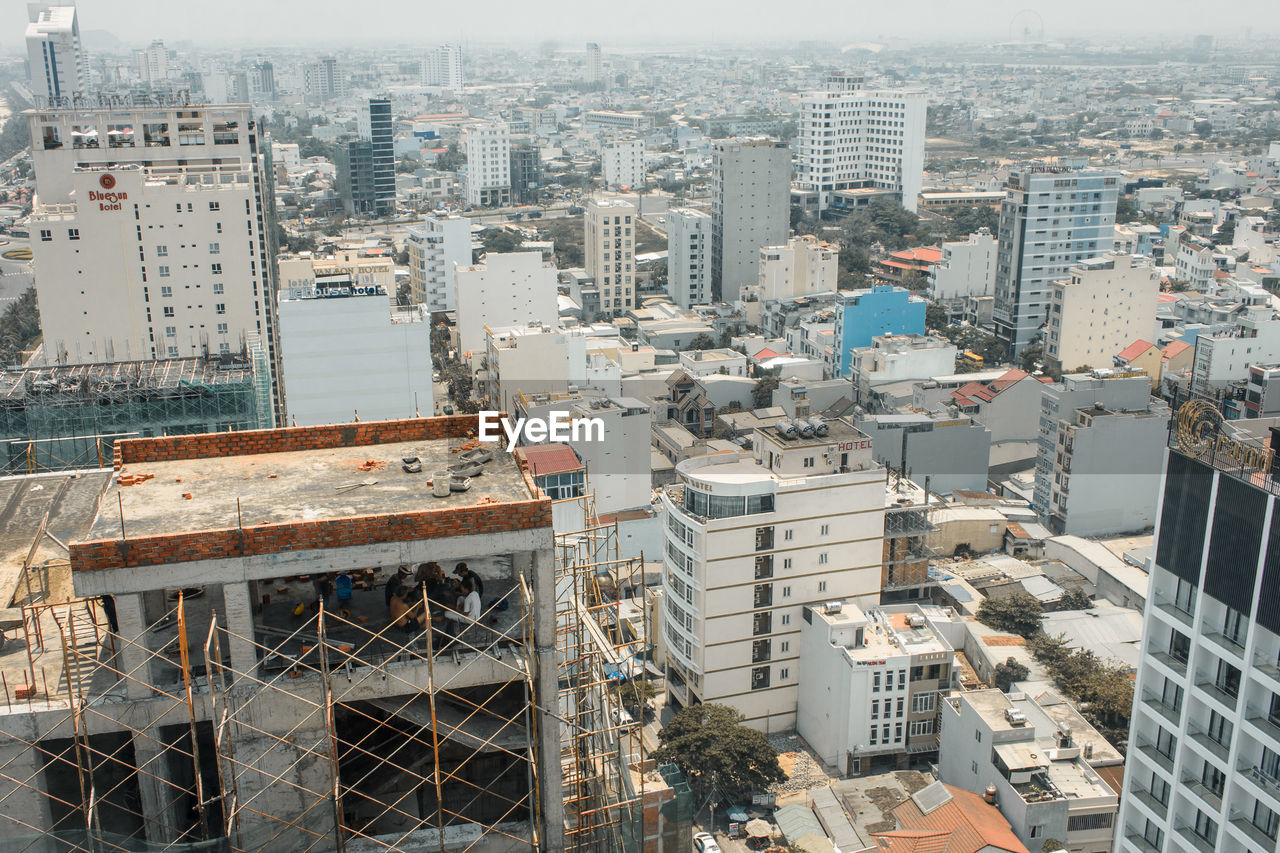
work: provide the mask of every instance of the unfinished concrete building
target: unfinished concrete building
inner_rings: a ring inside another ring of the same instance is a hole
[[[115,445],[115,471],[0,480],[14,486],[8,512],[56,489],[52,505],[7,528],[11,561],[26,537],[33,543],[12,581],[21,621],[0,651],[0,845],[9,850],[145,850],[309,851],[674,849],[682,838],[644,825],[643,810],[672,800],[684,782],[641,770],[636,725],[615,703],[609,684],[629,651],[592,576],[608,563],[587,535],[556,543],[550,502],[513,458],[497,449],[467,490],[436,496],[434,483],[476,432],[474,416],[124,440]],[[391,625],[382,583],[401,566],[436,562],[448,569],[463,560],[484,580],[483,616],[456,635]],[[32,582],[62,549],[76,598],[52,604]],[[345,577],[332,598],[317,595],[315,577]]]

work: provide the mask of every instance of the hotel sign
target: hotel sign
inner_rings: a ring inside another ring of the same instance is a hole
[[[127,199],[127,193],[123,191],[115,192],[116,180],[114,176],[109,173],[105,173],[100,176],[98,181],[101,191],[91,189],[88,193],[88,200],[99,204],[99,211],[122,211],[122,202]]]
[[[1270,448],[1260,448],[1229,437],[1221,432],[1222,417],[1215,404],[1202,400],[1191,400],[1179,407],[1176,417],[1175,434],[1179,449],[1189,456],[1199,458],[1211,453],[1213,459],[1233,462],[1240,467],[1261,471],[1270,471],[1273,453]]]

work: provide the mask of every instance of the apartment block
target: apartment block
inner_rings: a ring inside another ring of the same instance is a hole
[[[457,332],[463,358],[481,359],[485,352],[486,327],[511,326],[535,321],[552,327],[558,318],[557,277],[555,267],[543,261],[541,252],[487,253],[484,263],[456,268],[455,275],[457,290]]]
[[[1082,367],[1110,367],[1115,354],[1154,328],[1160,278],[1149,261],[1130,255],[1109,254],[1081,262],[1070,270],[1069,278],[1053,283],[1047,338],[1044,351],[1049,361],[1060,369],[1071,370]]]
[[[472,206],[493,207],[509,205],[511,197],[510,148],[510,133],[507,123],[499,121],[490,121],[467,126],[464,131],[464,143],[467,159],[466,190],[467,203]]]
[[[711,281],[713,298],[729,302],[737,301],[743,287],[759,283],[759,251],[762,246],[777,246],[786,242],[790,228],[788,195],[791,172],[791,155],[786,145],[766,138],[717,140],[712,149],[712,254]]]
[[[606,187],[611,190],[639,190],[645,185],[645,148],[643,140],[610,140],[603,145],[601,154],[602,172]]]
[[[760,247],[758,283],[754,293],[760,300],[785,300],[823,292],[836,292],[839,267],[839,247],[823,242],[810,234],[791,238],[781,245]]]
[[[711,263],[711,216],[704,212],[687,208],[672,208],[667,215],[668,259],[668,293],[676,304],[687,310],[695,305],[707,304],[711,299],[710,277]]]
[[[607,317],[617,316],[636,306],[635,262],[635,233],[637,214],[636,207],[629,202],[618,200],[594,200],[587,201],[584,214],[584,251],[586,272],[593,278],[600,293],[600,312]]]
[[[425,216],[420,224],[407,228],[406,247],[409,253],[410,283],[414,304],[426,304],[431,312],[455,311],[457,303],[456,268],[471,266],[473,258],[471,230],[471,220],[451,214],[437,213]]]

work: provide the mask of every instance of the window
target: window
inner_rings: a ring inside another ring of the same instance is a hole
[[[756,528],[755,535],[756,541],[755,550],[758,551],[768,550],[773,548],[774,540],[774,527],[762,527]]]
[[[41,229],[39,233],[41,241],[48,242],[52,241],[52,230]]]
[[[1158,728],[1156,740],[1154,745],[1158,752],[1168,758],[1172,759],[1176,742],[1174,736],[1161,726]]]
[[[753,635],[758,636],[771,633],[772,619],[772,613],[767,612],[753,614]]]
[[[771,641],[768,639],[754,641],[752,647],[752,663],[759,663],[767,661],[771,659]]]
[[[214,275],[222,275],[222,265],[219,263],[211,263],[211,273]]]
[[[899,697],[896,701],[896,706],[895,717],[901,718],[904,713],[904,708],[905,698]]]
[[[228,333],[228,324],[224,322],[217,324],[217,334],[224,335]]]
[[[1243,614],[1233,608],[1227,607],[1224,616],[1223,636],[1230,642],[1237,646],[1243,646],[1243,635],[1246,624]]]
[[[791,587],[788,585],[782,587],[782,598],[789,598],[791,595]],[[785,625],[790,617],[784,616],[784,623]]]
[[[226,308],[225,303],[215,303],[215,313],[219,315],[224,315],[226,312]]]
[[[751,671],[751,690],[768,689],[770,682],[770,667],[766,666],[753,668]]]
[[[220,244],[216,242],[209,243],[209,254],[220,254]]]
[[[1196,586],[1182,579],[1178,579],[1173,603],[1175,607],[1188,615],[1193,615],[1197,592]]]
[[[785,626],[790,624],[790,614],[783,613],[780,620],[781,625]],[[789,588],[785,591],[785,595],[789,596]]]
[[[819,554],[818,564],[823,565],[827,564],[828,560],[828,555],[825,551]]]
[[[893,690],[894,684],[894,672],[891,670],[885,673],[885,684],[886,690]]]
[[[827,588],[827,581],[823,580],[818,582],[818,592],[825,592]]]
[[[894,738],[895,742],[901,742],[903,735],[903,724],[900,722],[894,724]]]
[[[1208,736],[1213,740],[1218,743],[1225,746],[1229,745],[1232,732],[1232,725],[1221,715],[1217,711],[1211,710],[1207,731]]]
[[[980,730],[975,730],[974,734],[975,738],[975,741],[981,743],[982,741],[982,734]]]
[[[156,255],[159,257],[167,257],[168,254],[167,245],[156,245]]]
[[[170,276],[170,267],[166,265],[162,265],[158,267],[158,273],[159,277],[165,278]]]
[[[788,557],[783,559],[783,569],[790,569],[792,566],[792,558]]]
[[[163,309],[163,317],[171,318],[175,316],[174,312],[174,308],[171,306],[165,306]]]
[[[822,524],[820,528],[820,536],[827,536],[829,533],[829,524]]]
[[[879,692],[881,688],[881,674],[877,672],[873,674],[872,688],[873,692]]]
[[[165,326],[165,337],[176,337],[176,326]]]
[[[934,732],[934,720],[920,720],[911,722],[909,728],[909,736],[914,737],[932,735]]]
[[[1194,825],[1194,833],[1199,836],[1210,844],[1216,844],[1218,828],[1216,822],[1200,810],[1197,809]]]
[[[879,700],[872,700],[871,707],[870,718],[874,720],[878,719],[880,703]]]
[[[172,293],[172,286],[160,286],[160,294],[162,298],[171,298],[173,294]]]
[[[1163,805],[1167,806],[1169,801],[1170,787],[1169,783],[1161,778],[1155,771],[1152,771],[1151,777],[1150,790],[1151,796]]]
[[[789,668],[780,668],[779,675],[780,679],[785,679],[789,677]]]
[[[1280,827],[1280,816],[1274,811],[1259,801],[1255,801],[1254,809],[1251,823],[1266,835],[1273,840],[1277,838],[1277,832]]]
[[[220,211],[220,202],[215,201],[211,201],[209,204],[209,211]]]
[[[773,597],[771,584],[757,584],[754,588],[754,606],[758,608],[770,606],[772,603]]]
[[[793,529],[788,529],[784,531],[784,541],[791,541],[793,538]]]
[[[1169,655],[1176,660],[1184,664],[1188,661],[1190,649],[1190,638],[1177,630],[1173,630],[1171,634],[1169,650]]]
[[[1217,796],[1221,797],[1224,789],[1225,781],[1225,774],[1217,767],[1206,759],[1203,764],[1201,781],[1203,785],[1211,791]]]
[[[769,554],[757,555],[755,558],[755,579],[767,579],[773,577],[773,555]]]
[[[80,239],[80,234],[78,228],[68,228],[68,237],[70,240],[77,241]]]
[[[1031,825],[1029,828],[1029,836],[1033,838],[1042,837],[1044,830],[1044,825]]]
[[[873,724],[870,728],[869,743],[871,745],[877,745],[878,741],[878,726]]]
[[[222,295],[224,292],[224,286],[221,282],[213,284],[213,293],[216,295]]]
[[[1160,828],[1158,824],[1147,818],[1143,834],[1143,839],[1149,844],[1157,849],[1164,849],[1164,831]]]
[[[913,697],[912,702],[912,713],[915,714],[931,712],[936,708],[936,693],[922,693]]]
[[[175,346],[169,346],[167,349],[167,357],[172,358],[178,357],[178,348]]]
[[[1217,688],[1234,699],[1238,696],[1241,676],[1240,670],[1231,664],[1223,660],[1219,660],[1215,682]]]

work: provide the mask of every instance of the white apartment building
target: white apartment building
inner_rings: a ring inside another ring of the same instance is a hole
[[[1158,273],[1146,258],[1124,254],[1109,254],[1082,261],[1070,270],[1069,278],[1054,283],[1045,351],[1046,356],[1061,369],[1071,371],[1084,366],[1100,368],[1111,366],[1114,355],[1155,328],[1157,300],[1160,284]]]
[[[611,190],[621,190],[642,189],[645,183],[645,149],[644,140],[612,140],[602,145],[602,174],[607,188]]]
[[[959,302],[971,296],[979,297],[992,295],[994,291],[997,251],[997,242],[988,229],[984,228],[960,241],[947,241],[942,243],[942,259],[929,270],[929,290],[933,299],[943,302]]]
[[[668,262],[668,293],[676,304],[687,310],[696,305],[707,304],[711,298],[710,280],[711,258],[711,216],[704,212],[687,208],[671,208],[667,214]]]
[[[796,144],[796,187],[818,194],[818,210],[829,208],[832,191],[868,187],[890,190],[899,195],[903,206],[914,213],[922,185],[927,100],[923,92],[863,90],[861,78],[839,75],[832,77],[822,91],[806,93],[801,97]]]
[[[1280,545],[1275,483],[1271,471],[1268,431],[1226,422],[1202,439],[1189,433],[1173,439],[1165,457],[1161,505],[1144,618],[1143,654],[1138,667],[1116,849],[1118,853],[1161,851],[1275,851],[1280,833],[1280,601]],[[1176,414],[1214,429],[1213,409],[1193,400]]]
[[[854,604],[834,600],[824,604],[804,607],[801,625],[797,730],[824,763],[841,769],[846,775],[863,775],[885,769],[906,769],[910,757],[938,750],[938,708],[952,686],[956,654],[944,635],[933,628],[932,620],[952,621],[951,615],[940,607],[911,605],[883,607],[864,611]]]
[[[460,266],[455,270],[457,295],[457,331],[463,357],[478,359],[485,354],[486,327],[510,326],[535,321],[551,326],[558,320],[557,272],[553,265],[543,262],[541,252],[488,253],[484,264]]]
[[[1000,218],[993,316],[996,334],[1009,344],[1015,358],[1040,332],[1050,309],[1053,283],[1069,276],[1070,268],[1083,260],[1110,252],[1113,248],[1115,215],[1120,175],[1113,171],[1090,169],[1071,171],[1061,167],[1034,167],[1010,172]]]
[[[799,689],[799,659],[804,607],[838,599],[869,607],[878,601],[883,543],[885,495],[884,469],[871,460],[871,440],[842,419],[807,421],[802,429],[790,422],[782,431],[756,429],[751,453],[723,453],[686,459],[676,466],[677,483],[660,493],[666,524],[663,631],[668,651],[668,694],[680,707],[702,702],[722,702],[741,711],[751,726],[770,731],[788,730],[796,726]]]
[[[467,126],[464,131],[464,142],[467,159],[466,192],[468,204],[474,206],[502,206],[510,203],[511,176],[510,169],[510,137],[508,125],[501,121],[479,123]]]
[[[38,106],[52,106],[58,104],[59,99],[88,93],[88,64],[81,44],[76,5],[72,2],[62,3],[44,1],[27,3],[28,23],[25,33],[31,88]]]
[[[348,90],[348,79],[346,70],[335,56],[321,57],[318,62],[306,64],[303,68],[303,80],[305,92],[317,99],[326,100],[346,97]]]
[[[1231,383],[1248,381],[1250,364],[1270,364],[1280,361],[1280,316],[1240,316],[1229,331],[1217,334],[1201,334],[1196,336],[1191,379],[1191,392],[1197,396],[1220,398]]]
[[[591,84],[602,82],[602,60],[601,49],[598,43],[588,42],[585,47],[585,60],[584,81]]]
[[[274,257],[270,256],[265,221],[271,183],[261,172],[256,124],[249,106],[183,106],[175,108],[34,111],[27,113],[37,190],[29,223],[46,357],[52,362],[68,364],[191,357],[243,351],[250,335],[265,343],[275,386],[277,420],[282,414],[272,284]]]
[[[283,143],[272,141],[272,165],[283,166],[288,173],[300,171],[302,167],[300,152],[300,147],[298,143]]]
[[[995,803],[1027,850],[1040,851],[1048,838],[1058,839],[1069,853],[1108,853],[1112,850],[1119,798],[1098,772],[1099,767],[1118,767],[1125,759],[1078,712],[1052,694],[1041,697],[1043,705],[1022,693],[1006,694],[997,689],[956,692],[939,702],[941,731],[938,766],[940,781],[980,794],[995,788]]]
[[[392,312],[385,288],[336,285],[332,279],[320,288],[281,290],[279,302],[279,320],[288,425],[307,426],[363,420],[386,420],[434,415],[430,337],[430,316],[424,307]]]
[[[471,220],[456,215],[438,213],[425,216],[421,224],[407,228],[406,247],[409,253],[410,283],[414,302],[426,305],[431,312],[454,311],[457,305],[456,267],[471,266],[473,257]]]
[[[784,244],[790,231],[790,211],[789,192],[791,165],[790,151],[785,144],[765,138],[718,140],[712,147],[712,258],[711,281],[713,298],[732,303],[738,299],[743,287],[757,284],[759,276],[759,248]]]
[[[618,359],[620,349],[631,346],[614,336],[599,335],[590,327],[565,328],[534,323],[511,326],[486,327],[487,372],[485,393],[491,409],[515,413],[519,394],[528,397],[566,395],[571,387],[584,392],[590,390],[606,396],[615,397],[621,394],[621,369]]]
[[[839,251],[837,246],[819,240],[812,235],[803,235],[788,239],[784,245],[760,247],[759,254],[758,298],[763,301],[791,299],[821,292],[833,293],[837,290]]]
[[[148,47],[135,50],[134,57],[139,80],[150,85],[158,84],[168,79],[169,75],[169,51],[162,40],[154,40]],[[221,85],[225,88],[225,73]]]
[[[464,83],[461,46],[451,44],[442,44],[427,51],[420,65],[421,86],[439,88],[451,93],[459,94],[463,91]]]
[[[584,214],[585,231],[584,244],[585,270],[593,278],[600,293],[600,312],[606,317],[617,316],[636,307],[634,231],[637,213],[635,205],[621,200],[592,200],[586,202]]]

